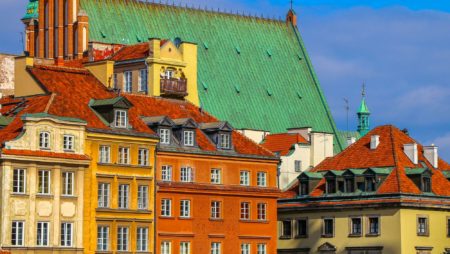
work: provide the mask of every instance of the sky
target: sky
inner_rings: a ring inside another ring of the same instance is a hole
[[[294,8],[298,16],[298,25],[314,67],[327,99],[338,128],[346,130],[347,121],[344,98],[350,101],[350,112],[349,125],[351,130],[355,130],[357,125],[356,114],[361,98],[361,83],[366,82],[367,103],[372,114],[371,119],[371,127],[386,124],[392,124],[402,129],[407,127],[411,136],[424,145],[434,144],[438,146],[440,155],[450,162],[450,81],[448,77],[450,72],[450,2],[442,0],[431,1],[427,0],[294,0]],[[176,3],[217,8],[273,17],[284,17],[290,5],[290,0],[175,0]],[[0,0],[0,52],[20,53],[22,49],[20,35],[23,29],[20,19],[24,14],[27,0]]]

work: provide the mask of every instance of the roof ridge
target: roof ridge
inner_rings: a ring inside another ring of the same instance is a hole
[[[27,67],[30,68],[35,68],[45,70],[49,70],[53,71],[64,72],[80,74],[88,74],[89,72],[88,70],[84,68],[80,68],[63,66],[47,65],[40,64],[36,64],[32,67]]]
[[[393,136],[393,126],[389,125],[389,129],[391,141],[392,148],[393,154],[395,173],[396,175],[398,188],[399,192],[401,192],[401,188],[400,183],[401,180],[399,174],[399,169],[400,163],[398,162],[397,149],[395,145],[395,140]]]

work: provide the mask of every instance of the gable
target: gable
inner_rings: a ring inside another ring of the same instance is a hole
[[[178,47],[171,41],[166,41],[161,47],[160,51],[161,57],[166,59],[182,61],[183,59],[183,57]]]

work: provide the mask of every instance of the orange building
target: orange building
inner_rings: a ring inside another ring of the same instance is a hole
[[[279,193],[277,186],[277,168],[278,160],[272,153],[257,145],[237,132],[226,122],[221,122],[190,103],[172,100],[153,98],[137,95],[125,95],[139,112],[137,114],[147,116],[142,119],[153,131],[159,134],[160,140],[157,150],[156,174],[157,186],[156,209],[156,252],[161,254],[176,253],[184,254],[193,253],[232,253],[257,254],[276,253],[277,212],[277,200]]]

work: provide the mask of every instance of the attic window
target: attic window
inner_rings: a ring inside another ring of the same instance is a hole
[[[376,189],[376,181],[375,176],[366,176],[365,182],[366,187],[366,191],[369,192],[374,192]]]
[[[223,149],[231,149],[231,134],[227,133],[221,133],[219,136],[219,140],[220,148]]]
[[[334,177],[326,179],[326,193],[331,194],[337,193],[336,192],[336,179],[337,178]]]
[[[162,144],[170,144],[171,137],[171,133],[170,129],[166,128],[162,128],[160,129],[159,130],[160,143]]]
[[[48,132],[41,132],[39,136],[39,147],[42,149],[50,149],[50,133]]]
[[[426,192],[430,193],[432,192],[431,187],[431,178],[428,176],[423,176],[422,179],[422,192]]]
[[[183,131],[183,145],[186,146],[194,146],[194,140],[195,135],[193,130],[187,130]]]
[[[127,128],[128,119],[127,112],[126,110],[115,110],[114,126],[117,128]]]
[[[309,193],[309,185],[308,181],[304,181],[306,180],[300,182],[300,195],[305,196],[303,195],[308,195]]]
[[[345,183],[345,192],[347,193],[351,193],[355,191],[355,181],[354,177],[346,177],[344,181]]]

